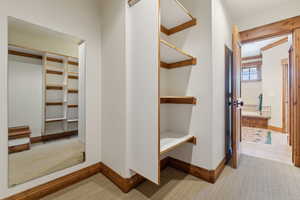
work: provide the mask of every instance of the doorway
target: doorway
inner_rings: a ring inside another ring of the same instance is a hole
[[[300,56],[300,16],[298,16],[258,27],[244,31],[239,32],[237,26],[234,26],[233,31],[233,69],[234,73],[232,78],[233,90],[237,95],[233,96],[233,112],[232,125],[237,129],[233,129],[232,134],[232,165],[235,169],[238,167],[240,160],[242,136],[240,129],[237,128],[241,126],[242,122],[240,122],[233,117],[241,116],[241,112],[234,107],[240,107],[243,103],[242,101],[238,101],[241,96],[239,93],[240,92],[239,87],[241,83],[239,80],[241,74],[237,69],[242,69],[242,58],[239,46],[242,46],[251,42],[256,42],[277,37],[285,36],[291,34],[291,39],[288,39],[290,42],[292,47],[288,59],[289,62],[288,67],[288,96],[289,104],[283,107],[288,110],[287,118],[285,124],[287,125],[286,130],[288,130],[287,138],[292,152],[292,162],[295,166],[300,167],[300,136],[298,123],[299,117],[300,104],[298,104],[299,92],[299,79],[297,75],[299,71],[300,63],[298,56]],[[271,124],[267,127],[275,131],[286,132],[282,126],[276,127]],[[267,47],[265,48],[270,48],[287,39],[282,39],[282,40],[275,42]],[[254,74],[255,69],[249,69],[249,73],[253,72]],[[283,105],[283,98],[280,98],[281,105]],[[293,26],[286,26],[286,24],[293,24]],[[281,83],[283,78],[281,75],[280,79]],[[262,102],[261,109],[264,108]],[[233,87],[235,83],[236,87]]]
[[[284,35],[279,37],[264,39],[264,40],[252,42],[242,45],[241,81],[241,94],[244,104],[241,114],[241,140],[241,152],[247,155],[272,160],[289,164],[292,164],[292,149],[289,143],[288,119],[289,105],[289,94],[288,89],[289,71],[288,64],[289,50],[292,44],[291,39],[292,35]]]

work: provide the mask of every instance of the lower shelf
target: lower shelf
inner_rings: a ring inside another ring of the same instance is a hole
[[[162,132],[160,135],[160,153],[161,155],[168,152],[185,143],[191,143],[196,144],[196,139],[194,136],[190,135],[186,135],[180,134],[173,132]]]

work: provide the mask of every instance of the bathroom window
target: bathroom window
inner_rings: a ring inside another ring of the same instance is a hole
[[[251,67],[243,67],[241,73],[241,77],[242,81],[260,81],[261,79],[261,72],[260,67],[253,66]]]

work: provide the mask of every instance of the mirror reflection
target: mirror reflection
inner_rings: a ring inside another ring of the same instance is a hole
[[[85,66],[83,60],[85,52],[84,49],[84,42],[78,38],[60,33],[10,17],[8,21],[8,132],[9,186],[14,186],[28,181],[78,164],[84,162],[85,158],[84,109],[84,70]]]

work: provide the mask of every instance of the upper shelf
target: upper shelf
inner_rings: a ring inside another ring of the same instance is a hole
[[[183,5],[176,0],[162,0],[161,3],[161,31],[167,35],[170,35],[186,29],[190,27],[194,26],[197,24],[197,20],[188,12],[188,10],[183,7]]]
[[[192,65],[196,65],[197,61],[197,59],[180,49],[175,46],[164,40],[160,40],[160,51],[161,67],[163,68],[170,69],[187,66]]]

